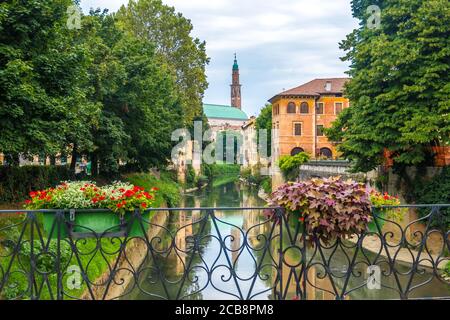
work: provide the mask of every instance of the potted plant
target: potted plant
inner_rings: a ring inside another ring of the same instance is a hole
[[[40,210],[44,209],[59,210],[64,210],[65,221],[68,228],[61,228],[61,238],[67,237],[69,231],[74,237],[83,237],[100,235],[105,236],[117,236],[126,234],[130,236],[142,236],[144,232],[138,220],[132,218],[136,208],[144,215],[148,215],[146,218],[150,219],[148,212],[144,214],[145,210],[153,205],[156,189],[154,187],[149,193],[142,188],[126,183],[115,183],[111,185],[100,187],[91,182],[65,182],[57,187],[30,193],[30,199],[26,200],[25,208],[29,210]],[[55,213],[43,213],[43,221],[44,229],[51,238],[57,238],[57,230],[55,222],[56,217]]]
[[[327,179],[312,179],[308,181],[291,182],[281,186],[270,197],[269,205],[274,206],[280,206],[285,208],[287,213],[295,215],[303,225],[308,242],[312,244],[317,240],[327,244],[336,239],[343,239],[348,238],[355,234],[362,234],[367,230],[367,226],[370,221],[371,204],[369,196],[366,192],[364,185],[350,180],[343,180],[340,176]],[[266,210],[266,214],[272,215],[275,213],[271,210]]]
[[[385,192],[384,194],[374,190],[370,191],[370,200],[373,207],[373,212],[372,210],[373,217],[371,221],[368,225],[368,230],[371,232],[378,232],[377,223],[381,231],[387,221],[391,221],[397,223],[402,221],[404,215],[408,210],[404,208],[381,208],[384,206],[397,206],[401,204],[400,199],[396,196],[392,196]]]

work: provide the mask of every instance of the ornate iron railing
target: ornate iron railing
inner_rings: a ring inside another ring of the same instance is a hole
[[[450,205],[385,207],[383,212],[374,209],[372,230],[345,240],[337,239],[326,245],[318,241],[308,242],[302,224],[285,214],[281,208],[273,208],[276,212],[276,219],[265,217],[262,208],[187,208],[151,209],[142,214],[138,210],[114,224],[114,215],[106,210],[100,211],[111,220],[87,226],[78,225],[79,221],[85,221],[89,210],[0,211],[0,299],[171,299],[277,299],[385,299],[450,298],[450,250],[449,217]],[[393,221],[386,213],[396,208],[405,208],[404,221]]]

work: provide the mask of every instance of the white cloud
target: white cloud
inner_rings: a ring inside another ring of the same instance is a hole
[[[291,88],[318,77],[326,77],[345,76],[346,65],[338,59],[344,54],[339,49],[338,43],[358,25],[352,17],[350,7],[350,0],[177,0],[162,0],[167,4],[173,6],[194,24],[193,34],[202,40],[206,40],[208,54],[211,58],[211,62],[207,69],[208,80],[210,85],[205,98],[206,102],[229,104],[229,85],[231,81],[231,69],[234,51],[238,53],[243,89],[243,103],[248,114],[254,114],[264,105],[267,100],[284,88]],[[114,11],[128,0],[82,0],[82,5],[85,10],[89,7],[106,7]]]

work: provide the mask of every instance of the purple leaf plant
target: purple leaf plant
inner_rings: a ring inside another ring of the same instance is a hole
[[[363,184],[350,180],[345,180],[340,177],[333,177],[324,179],[312,179],[307,181],[291,182],[284,184],[271,194],[269,201],[269,205],[273,207],[281,207],[285,208],[287,214],[294,214],[304,224],[307,240],[311,245],[315,241],[321,241],[326,244],[328,244],[335,239],[346,239],[355,234],[362,234],[367,228],[368,223],[371,221],[371,205],[370,198]],[[273,210],[265,210],[266,215],[275,219],[275,214]]]

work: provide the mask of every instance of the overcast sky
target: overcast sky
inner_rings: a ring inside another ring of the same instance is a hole
[[[243,88],[243,109],[250,115],[257,115],[268,99],[285,89],[290,89],[315,78],[334,77],[343,77],[348,65],[339,59],[344,54],[339,48],[338,43],[357,26],[357,21],[352,18],[349,0],[162,0],[167,4],[173,6],[193,23],[195,36],[207,42],[207,54],[212,59],[207,69],[209,87],[203,102],[230,105],[230,95],[231,71],[234,53],[237,52]],[[81,5],[86,12],[92,7],[106,8],[115,11],[129,0],[81,0]]]

